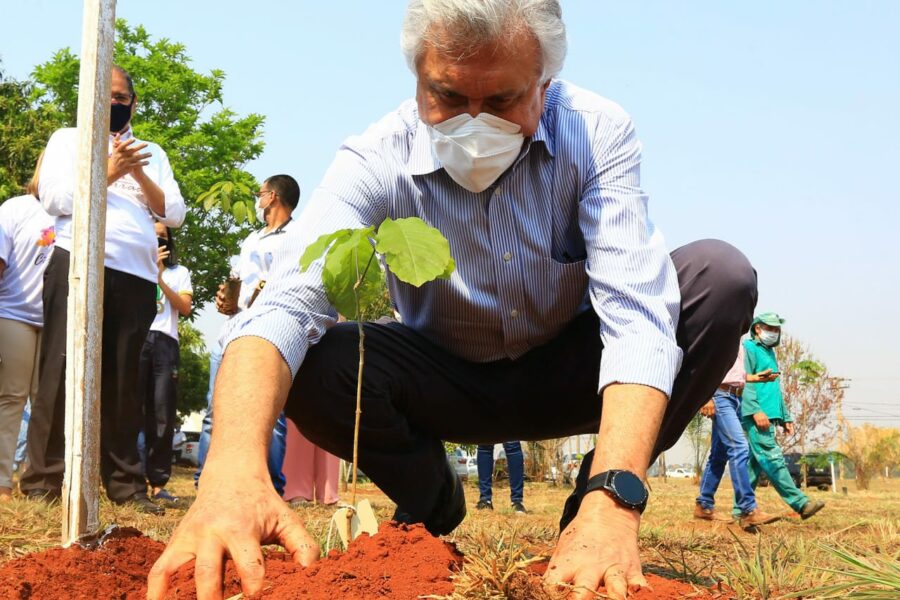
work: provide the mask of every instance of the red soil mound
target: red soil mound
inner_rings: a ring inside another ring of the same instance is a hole
[[[352,543],[346,553],[332,552],[327,558],[306,569],[292,563],[283,552],[267,553],[265,590],[257,597],[275,600],[312,599],[334,599],[359,600],[371,598],[413,599],[423,595],[442,595],[451,593],[453,588],[449,575],[461,565],[462,557],[452,545],[433,537],[421,526],[407,526],[384,523],[375,537],[363,536]],[[54,549],[13,560],[0,567],[0,598],[21,600],[114,598],[123,600],[144,599],[146,575],[164,548],[163,544],[142,536],[110,540],[97,550],[85,550],[80,548]],[[169,598],[194,599],[193,568],[190,564],[173,577]],[[226,598],[241,592],[231,561],[226,564]]]

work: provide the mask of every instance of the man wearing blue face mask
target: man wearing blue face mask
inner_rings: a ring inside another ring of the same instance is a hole
[[[547,575],[548,584],[571,583],[586,597],[602,583],[612,598],[644,585],[636,536],[649,493],[643,479],[653,459],[676,441],[694,414],[712,395],[736,357],[739,339],[750,323],[756,300],[756,274],[743,254],[723,242],[705,240],[668,252],[661,234],[648,218],[647,197],[640,185],[641,146],[629,115],[615,103],[560,79],[567,43],[559,0],[411,0],[403,25],[400,44],[416,80],[415,96],[360,135],[347,138],[275,260],[276,274],[253,306],[231,320],[214,399],[216,422],[198,497],[151,573],[147,594],[153,599],[164,597],[168,576],[192,558],[210,567],[194,571],[200,599],[215,597],[222,585],[221,558],[227,552],[233,558],[247,596],[261,589],[264,579],[259,541],[281,541],[298,562],[309,564],[320,552],[296,515],[266,486],[265,453],[272,426],[282,407],[308,440],[345,460],[352,455],[359,340],[355,323],[339,324],[322,286],[322,260],[300,274],[299,255],[312,241],[335,230],[381,224],[386,218],[420,217],[447,236],[457,267],[451,278],[413,287],[386,275],[400,323],[367,323],[359,456],[361,469],[397,504],[396,521],[422,523],[435,535],[450,533],[466,516],[466,502],[458,479],[447,463],[441,439],[478,445],[598,433],[598,447],[586,458],[561,520],[562,532]]]
[[[793,433],[793,420],[785,404],[778,378],[780,373],[774,348],[780,343],[783,319],[775,312],[765,312],[756,316],[751,325],[749,339],[744,341],[746,373],[755,377],[755,381],[747,383],[744,390],[741,409],[742,426],[747,436],[751,455],[749,465],[751,487],[756,487],[760,473],[764,473],[784,501],[805,520],[824,508],[824,502],[810,500],[795,484],[786,466],[782,452],[775,437],[775,426],[781,426],[788,435]],[[741,513],[736,504],[734,511],[736,515]]]

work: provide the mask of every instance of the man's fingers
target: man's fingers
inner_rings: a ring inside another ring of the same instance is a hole
[[[613,564],[607,570],[603,577],[603,581],[608,597],[615,600],[626,600],[628,587],[625,572],[621,565]]]
[[[638,569],[631,571],[626,574],[627,585],[629,593],[635,593],[644,588],[652,590],[652,587],[643,575],[640,569]]]
[[[217,540],[208,539],[200,543],[204,544],[197,551],[195,563],[194,575],[198,600],[222,600],[223,592],[224,548]]]
[[[259,542],[247,537],[229,544],[228,550],[236,569],[241,582],[242,591],[245,596],[251,596],[261,591],[264,582],[265,570],[263,555]]]
[[[573,583],[573,589],[567,597],[571,600],[588,600],[596,597],[595,593],[600,584],[600,573],[592,569],[583,569],[574,576]]]
[[[292,560],[306,567],[310,566],[319,558],[320,552],[319,546],[306,530],[301,519],[290,510],[283,510],[279,517],[279,525],[276,535],[287,552],[291,554]]]
[[[182,566],[194,558],[194,553],[177,550],[173,545],[166,549],[153,566],[148,575],[148,587],[147,596],[148,600],[163,600],[168,589],[171,576]]]

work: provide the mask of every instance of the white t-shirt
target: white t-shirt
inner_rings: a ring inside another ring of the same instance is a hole
[[[42,297],[43,275],[54,246],[54,219],[44,211],[40,203],[34,196],[26,195],[9,199],[0,206],[0,259],[7,265],[0,279],[0,318],[20,321],[39,327],[43,327]]]
[[[157,284],[156,298],[157,314],[150,328],[151,331],[159,331],[178,341],[178,313],[176,309],[162,291],[161,287]],[[162,278],[166,285],[178,294],[187,294],[193,296],[190,272],[184,266],[177,265],[164,269]]]
[[[157,144],[150,143],[143,151],[152,154],[144,171],[164,192],[166,215],[161,217],[152,213],[139,185],[130,174],[123,176],[107,188],[105,256],[105,266],[155,283],[157,279],[157,248],[153,217],[168,227],[180,227],[185,217],[185,204],[173,175],[167,156]],[[71,252],[73,198],[76,176],[77,132],[76,128],[64,128],[56,131],[51,137],[46,148],[39,176],[39,196],[46,211],[56,217],[57,246]],[[124,142],[133,137],[130,129],[119,137]],[[111,155],[113,136],[110,136],[109,147]]]
[[[280,227],[267,232],[262,229],[252,232],[242,243],[236,274],[242,281],[238,304],[239,311],[247,309],[254,292],[260,281],[267,281],[272,264],[274,254],[284,241],[287,233],[296,224],[292,218]]]
[[[260,281],[267,281],[273,266],[273,259],[277,251],[288,237],[287,233],[297,226],[297,220],[291,219],[279,227],[267,232],[262,229],[252,232],[242,243],[236,266],[233,270],[235,275],[241,279],[241,287],[238,299],[238,312],[246,310]],[[221,330],[219,340],[219,344],[228,336],[232,314]]]

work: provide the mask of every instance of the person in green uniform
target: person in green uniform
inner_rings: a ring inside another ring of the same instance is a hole
[[[783,500],[805,520],[825,507],[822,501],[813,501],[796,486],[786,466],[782,451],[775,438],[775,426],[781,426],[787,434],[793,434],[793,420],[785,404],[778,378],[780,374],[775,349],[780,342],[783,319],[773,311],[758,314],[751,323],[750,338],[744,341],[745,355],[745,370],[748,375],[755,375],[755,381],[746,384],[743,394],[741,409],[741,422],[749,443],[751,455],[749,465],[751,485],[755,490],[760,472],[764,472]]]

